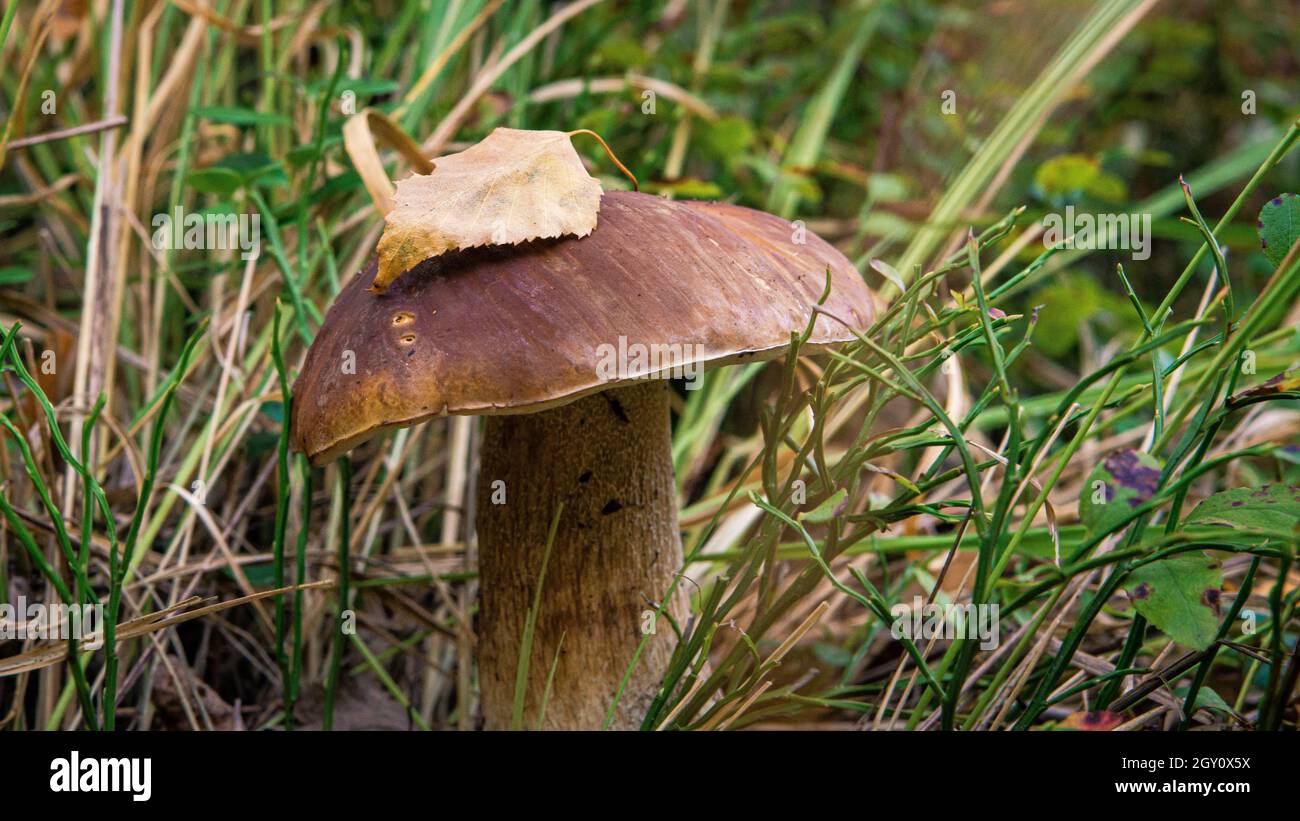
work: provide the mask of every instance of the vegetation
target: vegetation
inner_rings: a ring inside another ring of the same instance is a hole
[[[734,729],[776,726],[920,729],[1295,728],[1300,690],[1300,566],[1300,213],[1296,192],[1300,74],[1287,10],[1263,2],[1162,4],[1141,0],[1051,3],[645,1],[376,0],[367,4],[256,0],[6,0],[0,20],[0,111],[0,420],[7,434],[0,464],[0,603],[103,604],[105,629],[85,641],[0,638],[0,727],[122,729],[475,728],[475,422],[441,419],[380,438],[322,469],[288,447],[292,381],[332,299],[376,250],[384,183],[503,127],[597,132],[647,192],[678,198],[723,199],[773,212],[837,245],[880,295],[875,323],[841,351],[779,362],[723,368],[674,398],[673,449],[691,615],[642,639],[676,642],[671,666],[643,728]],[[994,617],[997,635],[900,635],[897,613],[958,604]],[[633,184],[597,141],[574,143],[607,192]],[[1085,240],[1079,215],[1123,217],[1124,247]],[[258,242],[217,247],[217,224]]]

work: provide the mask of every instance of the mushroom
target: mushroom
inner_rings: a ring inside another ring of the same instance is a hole
[[[402,275],[382,295],[366,291],[376,271],[375,259],[341,291],[311,346],[293,392],[294,443],[316,464],[326,463],[382,431],[449,414],[484,415],[476,509],[481,597],[477,651],[484,718],[489,730],[510,727],[522,633],[539,583],[550,530],[555,522],[524,692],[524,725],[544,728],[599,729],[645,634],[652,632],[614,709],[610,727],[637,728],[661,684],[674,648],[673,630],[652,620],[663,596],[676,590],[663,609],[680,623],[687,613],[686,584],[674,584],[683,568],[671,450],[670,384],[663,376],[695,374],[693,369],[782,357],[794,332],[805,329],[831,271],[833,285],[825,309],[862,330],[873,318],[871,293],[851,263],[828,243],[783,219],[730,204],[669,201],[640,193],[614,192],[603,195],[597,228],[589,236],[466,249],[428,259]],[[804,348],[810,352],[852,340],[851,329],[820,315]]]

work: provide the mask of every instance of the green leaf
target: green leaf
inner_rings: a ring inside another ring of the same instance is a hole
[[[33,276],[33,271],[29,268],[14,266],[0,267],[0,286],[9,285],[21,284],[31,280]]]
[[[1121,201],[1127,193],[1123,181],[1103,170],[1097,158],[1081,154],[1065,154],[1046,161],[1036,169],[1034,183],[1045,198],[1054,203],[1076,198],[1079,194],[1087,194],[1103,201]]]
[[[724,116],[713,122],[707,124],[702,135],[702,147],[714,157],[726,159],[736,157],[749,149],[754,139],[753,129],[746,119],[733,116]]]
[[[628,35],[614,35],[607,38],[597,47],[594,57],[595,65],[618,72],[649,65],[652,59],[649,53],[639,42]]]
[[[206,221],[209,215],[238,215],[240,212],[236,207],[234,202],[230,200],[220,200],[206,205],[202,208],[194,211]]]
[[[1046,160],[1035,171],[1034,182],[1048,196],[1082,191],[1094,180],[1099,172],[1099,164],[1095,158],[1079,154],[1065,154]]]
[[[351,78],[343,77],[338,79],[335,88],[335,94],[341,94],[347,91],[352,91],[358,98],[364,98],[389,94],[397,90],[399,84],[394,80],[387,78],[372,78],[365,77]],[[326,90],[331,85],[331,78],[327,75],[323,78],[307,83],[305,88],[314,94],[318,94]]]
[[[653,183],[642,187],[652,189],[658,194],[671,193],[676,196],[687,199],[712,200],[721,198],[723,194],[722,189],[714,183],[689,177],[685,177],[671,182]]]
[[[1194,709],[1204,709],[1228,715],[1233,713],[1232,709],[1220,695],[1208,686],[1202,686],[1197,692]],[[1188,687],[1175,689],[1175,693],[1182,701],[1187,697]]]
[[[221,196],[229,196],[240,188],[255,184],[264,188],[279,187],[287,184],[288,178],[281,164],[263,153],[243,153],[228,155],[210,166],[191,172],[186,179],[190,185],[200,191]]]
[[[286,154],[286,160],[296,167],[305,166],[319,155],[314,142],[291,148]],[[342,142],[341,136],[335,135],[329,135],[322,142],[322,151],[327,152]]]
[[[1279,265],[1300,236],[1300,198],[1291,193],[1285,193],[1268,202],[1260,211],[1257,226],[1263,252],[1275,267]]]
[[[821,663],[837,668],[844,668],[853,662],[853,654],[841,647],[825,642],[816,642],[813,646],[814,655]]]
[[[264,402],[261,406],[261,412],[278,424],[282,424],[284,419],[284,407],[282,402],[274,401],[272,402]]]
[[[1055,278],[1030,299],[1029,306],[1041,305],[1033,344],[1051,358],[1059,358],[1074,348],[1078,340],[1080,326],[1095,320],[1098,314],[1109,307],[1103,289],[1096,279],[1068,273]]]
[[[211,167],[190,172],[186,179],[190,186],[201,192],[223,196],[228,196],[239,189],[243,181],[240,175],[234,171],[229,169],[216,167]]]
[[[1130,449],[1122,449],[1109,454],[1104,461],[1093,470],[1084,486],[1079,507],[1080,518],[1090,538],[1110,532],[1137,507],[1151,498],[1158,488],[1162,464],[1148,453]]]
[[[256,588],[270,588],[274,586],[275,580],[275,569],[271,562],[245,565],[242,569],[250,584]],[[223,567],[221,572],[232,581],[237,581],[233,572],[229,567]]]
[[[260,152],[229,154],[209,167],[232,171],[240,176],[243,185],[256,184],[264,188],[279,187],[287,184],[288,178],[281,163]]]
[[[822,523],[832,520],[843,509],[847,495],[847,490],[842,488],[828,497],[814,509],[801,517],[803,521],[815,523]]]
[[[1191,649],[1204,650],[1216,638],[1219,626],[1222,577],[1220,564],[1201,552],[1190,552],[1144,565],[1131,572],[1123,587],[1139,613],[1177,643]]]
[[[1276,531],[1289,532],[1300,523],[1300,486],[1290,486],[1282,484],[1267,484],[1257,488],[1237,488],[1213,494],[1198,505],[1184,520],[1184,524],[1205,524]]]
[[[274,459],[274,453],[278,445],[279,433],[274,431],[261,431],[250,434],[246,439],[245,445],[247,458],[255,459],[264,453]]]
[[[227,107],[214,106],[197,108],[194,112],[196,116],[218,122],[222,122],[237,125],[289,125],[292,121],[288,116],[268,113],[240,107]]]
[[[603,108],[596,108],[586,112],[581,115],[574,127],[578,129],[587,129],[603,134],[614,130],[617,118],[615,107],[605,107]]]
[[[875,173],[870,178],[868,184],[868,195],[874,202],[898,202],[907,198],[910,186],[908,179],[901,175],[885,173]]]

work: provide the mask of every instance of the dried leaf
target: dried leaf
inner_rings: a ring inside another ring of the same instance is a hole
[[[184,661],[173,654],[168,654],[168,663],[159,669],[154,677],[151,698],[158,711],[162,727],[171,730],[186,730],[195,728],[190,722],[192,714],[200,712],[192,707],[190,713],[185,708],[195,702],[201,702],[201,714],[214,730],[223,731],[243,730],[242,722],[238,709],[222,699],[219,693],[203,680],[193,675]],[[182,693],[172,671],[185,678],[179,684],[187,690]]]
[[[883,260],[876,258],[872,258],[870,262],[871,268],[879,273],[901,293],[905,293],[908,290],[906,284],[899,273],[893,267]]]
[[[1300,369],[1291,369],[1275,376],[1260,385],[1242,391],[1228,398],[1226,402],[1228,407],[1233,408],[1249,404],[1254,402],[1276,398],[1283,399],[1300,392]]]
[[[380,264],[371,291],[383,291],[398,276],[428,258],[457,249],[494,244],[514,244],[540,238],[587,235],[595,228],[602,190],[599,182],[587,173],[566,132],[497,128],[483,141],[462,152],[438,158],[431,174],[411,176],[397,183],[393,209],[386,217],[386,226],[378,247]]]
[[[336,731],[406,731],[414,728],[410,715],[373,676],[345,676],[339,680],[334,709],[332,728]],[[325,698],[323,683],[317,682],[304,685],[300,700],[295,707],[296,727],[302,731],[313,732],[322,730]]]
[[[1118,714],[1108,711],[1079,711],[1071,714],[1057,724],[1055,729],[1062,730],[1087,731],[1112,731],[1122,723],[1122,717]]]

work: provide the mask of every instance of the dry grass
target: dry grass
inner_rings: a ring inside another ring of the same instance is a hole
[[[1085,38],[1055,87],[1018,109],[990,93],[982,135],[1009,119],[1023,120],[940,200],[921,194],[875,203],[871,152],[830,131],[842,119],[870,121],[880,152],[896,156],[906,117],[863,109],[851,82],[837,90],[831,53],[812,74],[817,98],[743,45],[761,17],[720,2],[654,4],[447,2],[433,18],[391,1],[370,17],[325,2],[44,0],[4,8],[13,22],[3,43],[0,249],[0,322],[23,324],[14,349],[40,387],[71,450],[104,490],[110,523],[54,440],[39,398],[5,362],[3,409],[32,452],[31,477],[11,436],[0,474],[14,516],[0,530],[1,599],[57,600],[59,594],[15,536],[20,524],[66,584],[76,585],[76,564],[63,561],[62,529],[97,600],[119,590],[119,671],[110,671],[101,643],[80,648],[96,711],[128,729],[321,727],[332,707],[334,728],[472,728],[476,725],[474,500],[476,425],[464,419],[434,421],[367,444],[352,456],[350,484],[335,464],[308,476],[277,459],[285,407],[273,352],[293,375],[330,299],[376,248],[387,181],[400,176],[424,159],[457,148],[495,124],[537,128],[614,125],[602,132],[655,192],[687,196],[712,161],[788,217],[801,216],[859,261],[887,255],[930,265],[955,230],[959,255],[967,221],[983,227],[984,287],[1032,272],[998,298],[1014,323],[1022,289],[1062,270],[1061,258],[1029,265],[1039,226],[1000,224],[992,203],[1063,98],[1147,13],[1151,3],[1107,2],[1110,27]],[[890,602],[1011,599],[1048,578],[1086,539],[1076,513],[1091,471],[1109,452],[1163,442],[1155,418],[1186,422],[1215,375],[1212,349],[1168,374],[1164,409],[1152,413],[1150,360],[1066,401],[1068,390],[1123,355],[1141,335],[1083,330],[1075,359],[1053,360],[1029,349],[1012,374],[1036,455],[1010,474],[1008,409],[986,393],[1004,372],[978,352],[943,370],[929,353],[980,327],[974,286],[965,258],[923,287],[882,305],[903,309],[878,340],[917,372],[948,418],[962,420],[974,475],[939,438],[936,410],[828,359],[725,371],[678,404],[675,450],[689,578],[699,614],[678,661],[692,672],[665,692],[656,727],[934,728],[947,723],[915,662],[863,600],[867,579]],[[957,726],[1010,728],[1060,658],[1036,727],[1091,709],[1109,680],[1127,728],[1176,726],[1185,718],[1182,689],[1200,669],[1231,709],[1197,709],[1189,721],[1220,727],[1261,725],[1269,699],[1294,724],[1294,609],[1299,581],[1283,538],[1223,554],[1227,591],[1254,573],[1247,609],[1281,617],[1281,634],[1232,635],[1207,662],[1155,633],[1130,638],[1133,610],[1116,589],[1083,621],[1111,566],[1096,563],[1005,615],[999,648],[967,658],[953,698]],[[1292,478],[1300,415],[1294,400],[1252,405],[1208,437],[1196,463],[1221,463],[1187,484],[1183,513],[1214,491]],[[75,728],[89,723],[64,643],[0,641],[0,729]],[[156,215],[218,206],[262,216],[260,253],[155,248]],[[750,502],[750,490],[794,513],[786,478],[807,479],[811,507],[830,493],[817,464],[851,473],[851,502],[834,525],[813,534],[831,573],[818,569],[800,537]],[[1295,264],[1264,284],[1236,285],[1242,307],[1281,293],[1285,309],[1257,328],[1252,343],[1262,377],[1296,365]],[[746,70],[774,89],[747,164],[709,160],[708,140],[717,140]],[[1164,348],[1175,356],[1215,337],[1224,297],[1216,280],[1196,280],[1170,322],[1189,326]],[[978,490],[997,498],[1011,475],[1015,492],[999,537],[960,515]],[[1027,87],[1053,53],[975,54]],[[339,555],[347,555],[357,635],[336,644]],[[656,75],[625,69],[602,48],[617,39],[673,67]],[[1020,532],[999,584],[980,582],[979,558]],[[818,174],[852,190],[852,207],[814,199],[800,183]],[[1233,148],[1243,167],[1216,184],[1233,196],[1263,157]],[[586,158],[608,189],[624,185],[616,168],[594,150]],[[860,34],[849,2],[826,10],[835,30]],[[839,391],[813,427],[809,400],[819,387]],[[954,645],[930,640],[918,653],[936,668]],[[276,554],[284,559],[293,595],[275,596]],[[1133,543],[1119,531],[1099,543],[1092,559]],[[169,412],[159,401],[178,362],[184,365]],[[642,117],[643,91],[655,92],[661,116]],[[929,188],[936,170],[897,162]],[[905,379],[861,346],[851,355]],[[276,610],[278,600],[300,634],[296,648]],[[57,528],[39,496],[44,487],[63,520]],[[117,707],[101,707],[108,679],[116,679]],[[1154,300],[1182,289],[1165,273]],[[966,152],[954,148],[949,171],[965,166]],[[935,33],[926,54],[953,46]],[[1061,18],[1085,25],[1080,3]]]

